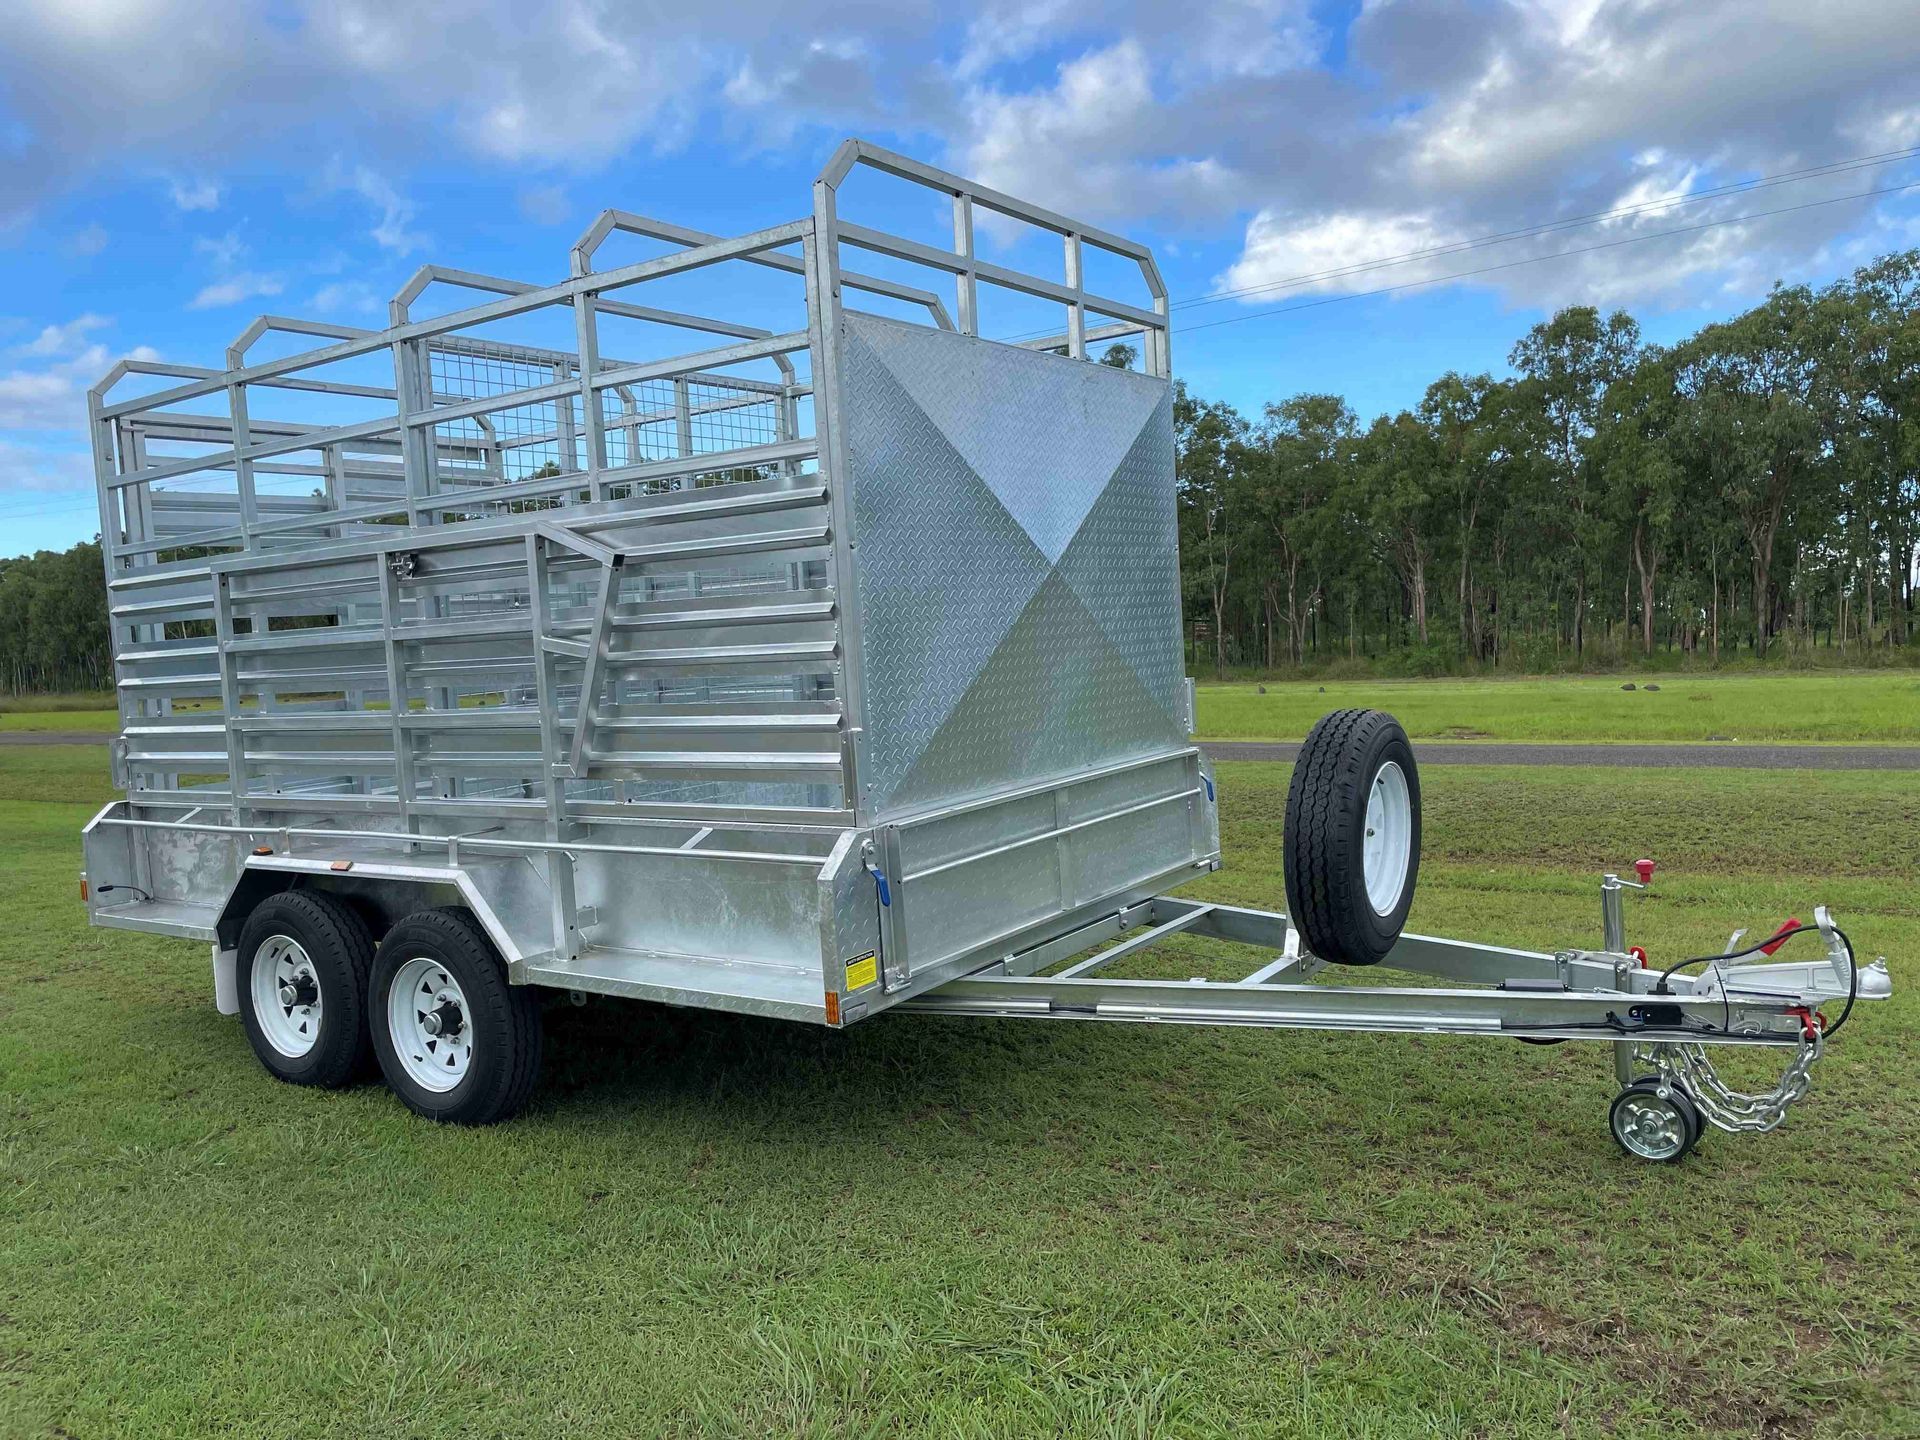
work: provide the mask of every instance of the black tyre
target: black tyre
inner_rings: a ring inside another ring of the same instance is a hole
[[[1290,920],[1300,929],[1305,949],[1328,961],[1356,965],[1378,964],[1398,941],[1413,899],[1420,857],[1420,788],[1416,765],[1404,730],[1392,716],[1373,710],[1353,709],[1330,712],[1313,727],[1297,758],[1288,793],[1283,840],[1284,875]]]
[[[333,896],[291,890],[266,899],[254,909],[243,928],[237,950],[236,973],[243,1027],[256,1056],[269,1072],[290,1083],[331,1088],[344,1087],[373,1073],[366,1005],[367,989],[374,949],[367,927],[355,912]]]
[[[1642,1077],[1623,1089],[1612,1102],[1609,1113],[1610,1130],[1619,1146],[1634,1158],[1661,1163],[1674,1163],[1685,1157],[1698,1143],[1704,1130],[1704,1120],[1686,1089],[1672,1085],[1663,1097],[1660,1093],[1662,1082],[1656,1077]]]
[[[511,986],[498,952],[471,913],[461,907],[420,911],[399,921],[381,942],[374,964],[370,1005],[374,1054],[391,1089],[411,1110],[435,1121],[482,1126],[509,1118],[525,1107],[537,1080],[543,1044],[539,996],[529,988]]]

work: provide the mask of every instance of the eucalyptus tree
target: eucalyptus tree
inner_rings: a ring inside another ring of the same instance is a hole
[[[1406,599],[1405,611],[1422,646],[1430,642],[1428,575],[1434,552],[1435,483],[1438,449],[1432,432],[1412,413],[1404,411],[1393,417],[1379,417],[1356,448],[1355,480],[1364,499],[1366,513],[1385,555],[1400,580]]]
[[[1598,468],[1603,510],[1625,535],[1632,578],[1638,592],[1642,652],[1651,656],[1654,646],[1656,580],[1663,557],[1668,553],[1671,530],[1680,501],[1684,471],[1673,440],[1680,403],[1673,366],[1666,352],[1654,348],[1643,353],[1638,364],[1605,392],[1592,450]]]
[[[1303,664],[1309,626],[1323,597],[1321,578],[1336,550],[1340,518],[1333,499],[1352,461],[1358,420],[1342,397],[1305,393],[1279,404],[1268,404],[1246,450],[1244,511],[1267,549],[1261,572],[1262,596],[1269,622],[1267,664],[1274,665],[1275,620],[1284,619],[1291,662]]]
[[[1740,526],[1748,554],[1753,648],[1764,657],[1775,624],[1774,550],[1793,507],[1809,502],[1824,458],[1823,427],[1814,398],[1819,349],[1813,342],[1813,294],[1804,287],[1777,287],[1764,303],[1726,323],[1710,326],[1675,351],[1676,390],[1684,400],[1681,437],[1690,461],[1729,505]]]
[[[1881,550],[1886,558],[1888,642],[1905,643],[1912,623],[1915,566],[1920,563],[1920,251],[1911,250],[1886,256],[1855,273],[1850,286],[1843,287],[1846,321],[1845,364],[1833,367],[1850,382],[1845,398],[1849,412],[1846,439],[1858,453],[1848,471],[1856,507],[1866,519],[1864,592],[1870,616]]]
[[[1229,404],[1199,400],[1180,382],[1175,389],[1173,412],[1175,430],[1177,502],[1184,583],[1199,587],[1199,597],[1211,611],[1216,670],[1226,666],[1227,602],[1233,580],[1233,561],[1243,538],[1236,528],[1234,476],[1242,461],[1248,424]]]
[[[1572,579],[1571,639],[1576,655],[1583,650],[1591,580],[1604,545],[1604,522],[1598,516],[1589,450],[1606,389],[1631,371],[1639,349],[1639,326],[1625,311],[1603,316],[1590,305],[1565,308],[1532,329],[1514,346],[1508,360],[1527,383],[1520,394],[1534,406],[1539,455],[1552,490],[1565,567]]]
[[[1485,654],[1482,616],[1473,578],[1483,542],[1482,526],[1490,511],[1501,506],[1507,486],[1513,482],[1512,462],[1516,453],[1511,413],[1513,387],[1483,374],[1465,377],[1450,371],[1427,388],[1416,414],[1432,437],[1434,448],[1433,499],[1437,510],[1444,509],[1449,520],[1456,572],[1455,596],[1461,653],[1470,656]]]

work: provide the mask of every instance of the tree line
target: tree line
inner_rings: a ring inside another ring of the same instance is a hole
[[[1175,413],[1184,606],[1197,663],[1285,668],[1362,657],[1419,672],[1483,665],[1525,670],[1600,663],[1663,649],[1715,661],[1737,649],[1763,657],[1784,642],[1865,657],[1915,646],[1915,564],[1920,562],[1920,249],[1890,255],[1825,288],[1779,286],[1756,307],[1669,348],[1644,343],[1630,315],[1574,306],[1531,328],[1511,349],[1511,378],[1449,373],[1430,384],[1417,406],[1363,425],[1341,396],[1309,393],[1266,405],[1256,420],[1176,386]],[[108,688],[112,682],[100,548],[97,542],[0,562],[0,666],[10,693]],[[1103,362],[1126,366],[1135,356],[1115,345]]]
[[[1266,405],[1257,420],[1178,388],[1175,407],[1185,611],[1197,661],[1278,669],[1340,658],[1396,658],[1413,671],[1484,665],[1530,669],[1602,662],[1665,649],[1716,661],[1738,648],[1761,658],[1783,645],[1824,645],[1861,655],[1908,644],[1915,632],[1914,570],[1920,555],[1920,249],[1887,256],[1829,287],[1777,286],[1762,304],[1670,347],[1646,344],[1629,314],[1574,306],[1531,328],[1511,349],[1511,378],[1449,373],[1431,383],[1417,406],[1363,425],[1341,396],[1309,393]]]
[[[100,690],[112,686],[105,580],[98,541],[79,544],[64,552],[41,551],[31,556],[0,560],[0,661],[8,694]]]

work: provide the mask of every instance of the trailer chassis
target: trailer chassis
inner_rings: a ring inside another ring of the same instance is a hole
[[[1814,912],[1825,955],[1815,961],[1735,963],[1743,932],[1731,936],[1726,957],[1701,974],[1664,976],[1625,943],[1621,891],[1638,885],[1609,872],[1601,884],[1606,949],[1541,952],[1410,933],[1403,934],[1381,965],[1448,983],[1414,987],[1312,983],[1328,963],[1301,948],[1300,932],[1280,913],[1162,895],[1011,955],[897,1007],[914,1014],[1495,1037],[1549,1044],[1575,1039],[1611,1043],[1623,1100],[1649,1093],[1658,1104],[1690,1106],[1698,1115],[1677,1154],[1645,1153],[1626,1135],[1621,1142],[1644,1159],[1677,1159],[1698,1140],[1703,1123],[1731,1133],[1772,1131],[1810,1090],[1810,1068],[1823,1055],[1829,1003],[1888,998],[1892,983],[1883,958],[1859,967],[1826,906]],[[1177,934],[1239,942],[1276,955],[1237,980],[1117,978],[1099,973]],[[1777,1084],[1762,1093],[1739,1092],[1718,1076],[1708,1046],[1766,1046],[1793,1052]],[[1052,973],[1039,974],[1085,951],[1092,952]]]

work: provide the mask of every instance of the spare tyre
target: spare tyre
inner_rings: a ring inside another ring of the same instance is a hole
[[[1421,831],[1420,786],[1412,750],[1404,730],[1391,715],[1367,708],[1329,712],[1313,727],[1296,760],[1286,806],[1282,853],[1289,921],[1299,929],[1305,949],[1327,961],[1369,966],[1383,960],[1400,937],[1413,898],[1419,863]]]

